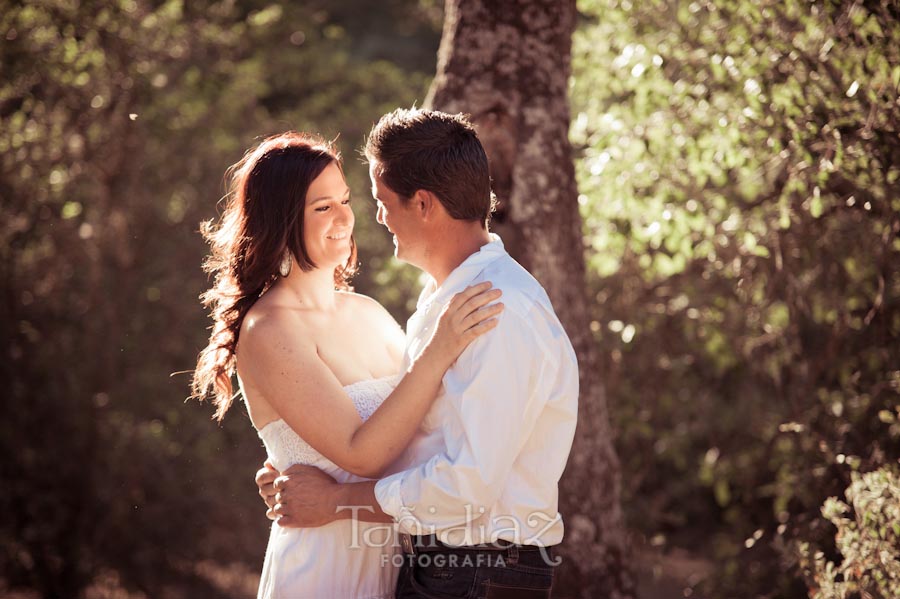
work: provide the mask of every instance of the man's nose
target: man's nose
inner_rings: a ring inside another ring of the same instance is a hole
[[[381,202],[377,202],[376,215],[376,220],[379,224],[384,225],[383,210],[383,205]]]

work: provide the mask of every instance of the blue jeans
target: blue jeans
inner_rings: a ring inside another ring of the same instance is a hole
[[[552,558],[552,552],[548,548],[543,555],[540,551],[510,548],[505,550],[448,549],[435,552],[421,552],[414,556],[406,554],[404,563],[400,570],[395,599],[453,599],[457,598],[476,599],[550,599],[553,582],[554,567],[545,556]]]

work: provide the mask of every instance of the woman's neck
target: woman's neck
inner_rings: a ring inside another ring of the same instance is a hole
[[[334,268],[317,268],[310,271],[303,271],[295,264],[288,277],[279,278],[275,285],[284,290],[281,292],[288,294],[304,308],[323,311],[333,311],[336,306],[336,294],[334,282]]]

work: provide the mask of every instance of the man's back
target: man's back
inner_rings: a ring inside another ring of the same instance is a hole
[[[557,484],[569,455],[577,414],[578,378],[576,356],[544,290],[534,278],[505,252],[498,238],[458,266],[440,288],[426,287],[408,327],[408,361],[414,358],[428,340],[442,307],[455,293],[472,284],[487,280],[503,291],[504,313],[496,330],[471,345],[444,378],[444,389],[423,423],[422,429],[394,469],[407,469],[380,482],[375,490],[383,509],[399,520],[402,529],[413,534],[445,533],[441,537],[450,544],[476,544],[500,538],[520,544],[555,545],[562,540],[562,524],[557,511]]]

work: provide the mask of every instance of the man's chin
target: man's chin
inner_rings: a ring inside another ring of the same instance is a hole
[[[403,253],[398,246],[395,246],[393,254],[396,259],[401,262],[411,264]]]

